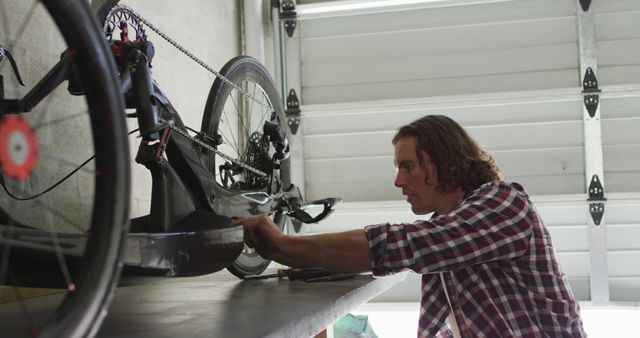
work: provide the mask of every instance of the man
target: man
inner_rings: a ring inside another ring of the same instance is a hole
[[[523,187],[516,183],[504,183],[495,162],[456,122],[445,116],[427,116],[399,129],[393,140],[395,148],[395,164],[398,170],[394,184],[401,189],[415,214],[434,213],[429,220],[420,220],[410,224],[380,224],[341,233],[294,237],[284,235],[266,216],[238,220],[244,226],[246,243],[265,257],[294,267],[319,266],[341,272],[357,272],[372,271],[377,277],[410,269],[422,275],[421,307],[418,336],[505,337],[581,337],[585,335],[579,313],[579,307],[557,262],[549,234]],[[445,325],[447,317],[451,332]]]

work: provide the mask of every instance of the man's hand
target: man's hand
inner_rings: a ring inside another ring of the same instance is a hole
[[[244,241],[250,247],[255,248],[263,258],[276,261],[282,264],[292,267],[323,267],[333,271],[347,273],[357,273],[370,271],[369,247],[363,228],[339,233],[321,234],[301,236],[286,236],[267,215],[253,217],[240,218],[233,223],[242,225],[244,229]]]
[[[278,227],[267,215],[260,215],[260,216],[240,218],[233,223],[242,225],[244,230],[244,242],[250,247],[256,249],[263,258],[270,259],[275,259],[277,254],[278,244],[284,240],[285,236],[283,232]]]

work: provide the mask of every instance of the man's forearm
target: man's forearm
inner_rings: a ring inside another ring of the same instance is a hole
[[[323,234],[304,236],[286,236],[282,241],[273,259],[288,266],[299,267],[323,267],[334,271],[348,273],[357,273],[371,271],[369,255],[369,247],[363,230],[359,229],[338,233]]]

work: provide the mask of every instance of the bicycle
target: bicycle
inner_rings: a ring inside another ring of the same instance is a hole
[[[90,26],[91,39],[78,46],[70,42],[59,63],[41,79],[31,92],[21,99],[2,99],[0,109],[7,116],[30,110],[64,81],[68,79],[68,89],[62,91],[71,102],[78,96],[87,97],[89,114],[71,114],[46,125],[52,128],[81,116],[88,119],[94,127],[88,137],[95,147],[95,168],[90,168],[92,161],[53,159],[70,165],[73,171],[62,179],[55,175],[51,182],[39,182],[42,166],[32,166],[16,175],[2,161],[2,184],[8,194],[17,189],[22,195],[11,197],[9,205],[17,198],[34,197],[35,201],[51,198],[45,193],[31,193],[39,186],[61,189],[69,177],[83,173],[90,177],[77,179],[92,182],[96,189],[88,194],[87,201],[93,201],[93,207],[81,206],[77,208],[92,216],[81,221],[71,220],[43,202],[34,202],[45,218],[64,223],[57,229],[38,229],[33,223],[41,223],[38,218],[28,217],[14,207],[2,207],[2,257],[2,268],[11,272],[0,273],[0,284],[24,285],[63,284],[68,290],[64,299],[44,323],[44,332],[56,336],[92,335],[99,326],[119,277],[121,252],[126,269],[176,276],[210,273],[226,268],[238,277],[259,274],[271,263],[243,244],[241,227],[232,225],[231,217],[270,213],[279,227],[284,228],[290,218],[296,232],[301,222],[318,222],[332,212],[338,199],[330,198],[305,204],[296,186],[290,182],[289,150],[284,112],[280,98],[266,69],[254,59],[243,56],[232,59],[218,73],[188,52],[188,56],[216,75],[205,108],[200,131],[185,126],[173,105],[153,79],[150,68],[155,51],[145,32],[145,27],[153,30],[182,51],[186,51],[133,10],[109,0],[96,13],[107,39],[95,38],[95,21],[83,6],[72,0],[44,1],[47,7],[63,6],[80,14],[49,10],[59,26],[67,25],[70,16],[74,16],[76,33],[85,30],[78,27]],[[127,218],[128,185],[126,133],[122,118],[136,118],[141,139],[135,160],[149,169],[153,181],[150,214],[130,220],[130,230],[122,226]],[[96,50],[103,73],[99,76],[101,92],[95,93],[91,81],[96,75],[76,60],[84,49]],[[91,100],[105,94],[111,101],[109,135],[98,126],[105,121],[94,113],[105,109]],[[87,280],[104,282],[105,287],[89,293],[82,277],[83,266],[90,266]],[[110,161],[119,167],[106,169],[118,172],[103,179],[103,166]],[[28,121],[36,115],[31,113],[25,118],[20,118],[19,125],[35,124],[38,131],[40,124]],[[304,211],[313,206],[323,206],[314,218]],[[109,229],[111,236],[97,236],[102,227]],[[111,210],[103,205],[105,196],[110,196]],[[24,132],[26,140],[35,139],[35,133]],[[8,134],[1,128],[14,122],[0,124],[0,136]],[[22,142],[23,149],[38,146]],[[53,284],[50,275],[62,276]],[[17,243],[9,238],[21,238],[23,242]],[[19,190],[25,184],[33,188]],[[14,47],[7,49],[17,55]],[[104,273],[93,265],[106,269]],[[66,34],[76,38],[73,31]]]

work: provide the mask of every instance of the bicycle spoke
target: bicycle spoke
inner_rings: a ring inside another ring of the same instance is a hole
[[[235,108],[236,115],[238,120],[237,123],[239,124],[238,129],[240,129],[235,132],[238,134],[238,139],[239,137],[241,128],[246,130],[246,128],[244,125],[244,121],[243,121],[241,116],[240,115],[240,110],[238,105],[235,101],[233,95],[230,95],[229,98],[230,98],[233,105],[233,108]],[[228,122],[229,120],[226,108],[226,104],[223,110],[224,115],[227,119]],[[240,145],[237,142],[234,137],[234,144],[236,145],[236,149],[238,149]],[[229,123],[229,125],[228,126],[232,136],[233,136],[234,133]]]
[[[53,216],[64,222],[64,223],[81,232],[85,232],[86,231],[85,227],[84,227],[80,225],[76,222],[67,217],[57,210],[45,204],[41,201],[38,199],[33,200],[34,203],[39,205],[39,207],[43,208],[47,211]]]
[[[32,316],[26,303],[25,299],[22,295],[19,287],[13,286],[11,288],[14,293],[14,297],[19,305],[23,315],[26,318],[27,326],[30,330],[33,337],[39,336],[38,328]],[[11,278],[11,284],[16,285],[15,277],[14,276],[9,269],[8,274]]]
[[[250,130],[246,125],[245,116],[243,116],[243,113],[235,99],[233,95],[228,96],[230,97],[234,106],[238,116],[239,116],[240,125],[240,129],[245,131],[246,135],[250,135]],[[239,129],[238,133],[239,135],[241,131]],[[244,98],[240,95],[240,99]]]
[[[230,120],[227,115],[226,110],[227,109],[223,109],[223,115],[228,123],[224,123],[227,125],[227,129],[229,129],[230,135],[233,141],[232,143],[231,143],[226,135],[221,133],[220,134],[235,150],[238,155],[240,152],[238,148],[238,144],[236,140],[235,139],[233,131],[231,128]],[[220,128],[217,129],[220,131]]]
[[[86,117],[88,113],[86,112],[81,112],[75,114],[66,116],[49,121],[45,123],[42,122],[44,121],[39,121],[38,124],[33,125],[34,132],[44,127],[49,127],[78,118],[79,117]],[[46,116],[46,113],[42,113],[41,120]],[[45,110],[45,112],[47,111],[49,110]]]
[[[92,160],[93,156],[89,156],[81,163],[74,162],[51,154],[45,154],[43,153],[40,158],[54,163],[61,164],[70,168],[79,169],[79,171],[89,174],[96,174],[96,170],[93,168],[84,168],[84,163],[88,160]]]
[[[26,190],[21,190],[21,195],[19,196],[14,192],[11,191],[11,189],[7,188],[6,183],[2,185],[6,192],[11,198],[22,201],[31,200],[41,196],[52,190],[60,185],[70,177],[80,171],[83,171],[92,174],[93,176],[97,175],[97,170],[84,168],[85,165],[92,161],[95,158],[92,156],[81,164],[77,164],[69,162],[65,163],[75,169],[71,171],[64,176],[59,176],[60,178],[55,182],[36,193],[30,193],[28,196]],[[22,183],[23,185],[27,182],[33,183],[31,177],[29,180]],[[55,158],[56,159],[55,163],[59,164],[62,160]],[[44,156],[45,158],[52,156]]]
[[[4,284],[6,280],[6,276],[9,266],[9,256],[11,249],[11,245],[7,245],[3,244],[0,248],[2,248],[2,259],[0,262],[0,284]],[[13,228],[15,224],[15,220],[8,215],[6,216],[9,217],[8,222],[9,229]],[[5,238],[5,231],[9,231],[3,227],[2,231],[0,231],[0,237]],[[12,210],[15,206],[15,202],[13,200],[10,204]]]
[[[17,282],[14,277],[9,264],[9,258],[11,254],[12,244],[10,241],[4,241],[5,233],[11,231],[9,235],[11,238],[15,232],[15,221],[13,218],[9,218],[8,223],[9,223],[6,227],[2,227],[2,231],[0,231],[0,246],[2,249],[2,259],[0,263],[0,284],[5,285],[13,285],[9,287],[14,294],[14,299],[20,308],[22,315],[26,320],[28,328],[29,327],[33,333],[37,328],[31,314],[21,293]],[[15,203],[11,203],[12,207],[15,206]]]
[[[72,280],[70,272],[65,260],[60,243],[58,239],[57,232],[53,231],[49,232],[54,245],[54,252],[56,253],[56,257],[58,261],[58,265],[62,272],[65,283],[67,286],[67,291],[71,292],[75,291],[75,285]]]

